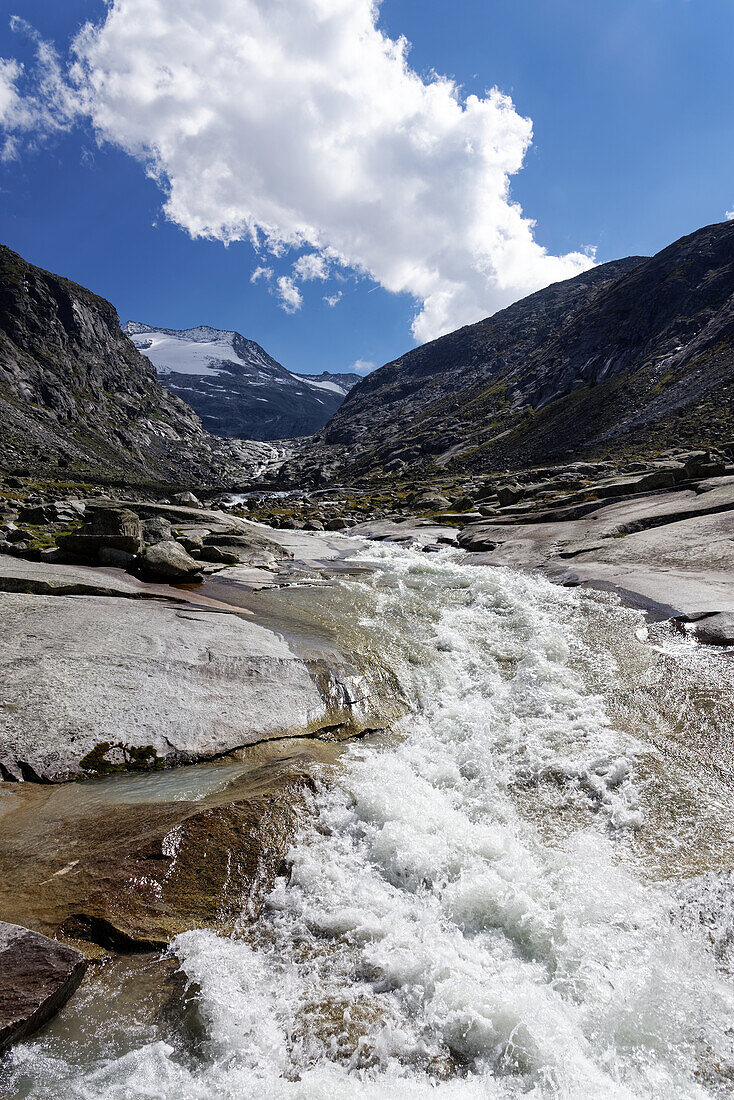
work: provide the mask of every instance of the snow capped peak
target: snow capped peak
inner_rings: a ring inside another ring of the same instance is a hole
[[[272,358],[256,343],[243,337],[235,331],[221,330],[205,325],[179,330],[157,327],[141,322],[129,321],[122,327],[137,348],[151,360],[160,376],[171,374],[211,375],[248,369],[263,369],[285,373],[284,368]]]
[[[288,371],[258,344],[235,331],[220,330],[204,324],[180,330],[154,326],[139,321],[129,321],[121,326],[136,348],[150,360],[163,384],[190,404],[201,416],[206,427],[215,434],[234,435],[244,438],[269,439],[307,435],[323,426],[359,378],[355,375],[304,375]]]

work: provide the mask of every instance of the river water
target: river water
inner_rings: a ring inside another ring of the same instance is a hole
[[[112,968],[106,982],[86,983],[50,1029],[13,1053],[2,1080],[7,1096],[90,1100],[302,1098],[571,1098],[581,1100],[720,1097],[734,1094],[734,894],[727,870],[734,865],[734,757],[730,745],[734,679],[729,656],[706,649],[662,626],[646,628],[642,616],[608,595],[555,587],[541,578],[472,564],[457,550],[432,555],[375,543],[358,556],[373,570],[315,595],[365,652],[392,666],[414,706],[398,731],[375,742],[354,744],[341,760],[338,782],[323,786],[293,848],[290,875],[276,882],[260,923],[229,940],[203,930],[183,934],[172,945],[196,1020],[196,1041],[179,1043],[164,1028],[143,1028]]]

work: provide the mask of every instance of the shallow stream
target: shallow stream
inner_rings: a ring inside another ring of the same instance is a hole
[[[99,968],[45,1032],[15,1050],[0,1073],[0,1095],[82,1100],[305,1098],[311,1100],[552,1097],[632,1100],[721,1097],[734,1093],[734,896],[728,870],[734,866],[734,753],[731,748],[734,668],[730,655],[705,649],[663,625],[646,628],[643,617],[607,594],[560,588],[538,577],[472,564],[459,551],[422,552],[373,543],[357,557],[371,569],[312,595],[363,650],[392,667],[414,707],[394,735],[350,745],[339,761],[336,782],[321,785],[291,853],[289,874],[275,883],[261,921],[229,939],[201,929],[178,936],[166,966],[154,958],[123,959]]]

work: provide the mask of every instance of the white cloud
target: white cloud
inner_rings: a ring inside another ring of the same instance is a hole
[[[325,280],[328,275],[328,266],[327,259],[322,253],[311,253],[300,256],[293,266],[294,275],[303,280]]]
[[[9,25],[13,31],[29,38],[35,45],[35,69],[28,74],[24,66],[13,59],[0,58],[0,129],[2,136],[0,147],[0,159],[11,159],[18,154],[22,139],[30,140],[34,143],[50,135],[67,129],[79,115],[81,106],[76,89],[72,87],[63,71],[58,55],[52,46],[46,42],[24,20],[12,15]]]
[[[418,304],[412,332],[420,341],[489,314],[530,291],[586,269],[594,261],[583,252],[553,257],[533,239],[534,224],[510,198],[508,181],[521,168],[533,127],[498,90],[466,96],[446,77],[422,77],[407,64],[407,42],[391,39],[378,29],[376,0],[207,0],[111,0],[105,19],[97,25],[87,25],[76,40],[72,81],[101,140],[113,142],[141,160],[166,193],[165,214],[193,235],[229,241],[247,238],[281,256],[285,249],[311,247],[311,254],[296,261],[293,274],[278,280],[279,294],[294,310],[301,304],[294,278],[316,277],[304,268],[320,259],[369,276],[390,292],[411,294]]]
[[[734,209],[725,212],[725,216],[726,220],[734,220]]]
[[[361,359],[357,359],[348,370],[351,372],[366,375],[376,368],[376,363],[372,361],[368,361]]]
[[[343,296],[341,291],[337,291],[332,295],[325,295],[322,300],[330,307],[332,308],[336,306]]]
[[[272,278],[274,273],[272,267],[262,265],[255,268],[251,274],[250,281],[253,285],[261,279],[265,281],[270,281]]]
[[[299,289],[290,276],[282,276],[277,279],[276,285],[277,289],[272,292],[280,299],[281,306],[286,313],[293,313],[300,309],[302,302],[302,295]]]

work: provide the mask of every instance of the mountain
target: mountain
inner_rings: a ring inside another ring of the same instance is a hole
[[[8,248],[0,245],[0,427],[3,443],[0,462],[7,471],[19,466],[44,475],[61,467],[65,476],[146,480],[193,484],[214,483],[243,474],[243,467],[262,459],[263,444],[226,444],[206,433],[192,408],[161,386],[150,363],[121,331],[116,311],[109,302],[76,283],[36,267]]]
[[[600,265],[570,280],[550,286],[481,321],[406,353],[361,381],[323,431],[314,436],[297,462],[284,470],[286,476],[322,481],[390,471],[483,470],[518,468],[580,455],[606,457],[658,452],[670,446],[711,444],[734,437],[734,222],[725,222],[693,232],[651,258],[632,257]]]
[[[259,345],[236,332],[217,330],[205,325],[183,330],[165,329],[130,320],[123,328],[137,348],[147,356],[156,368],[160,381],[184,400],[198,413],[207,429],[218,436],[268,440],[292,438],[311,434],[324,426],[359,379],[357,374],[302,375],[288,371]]]

